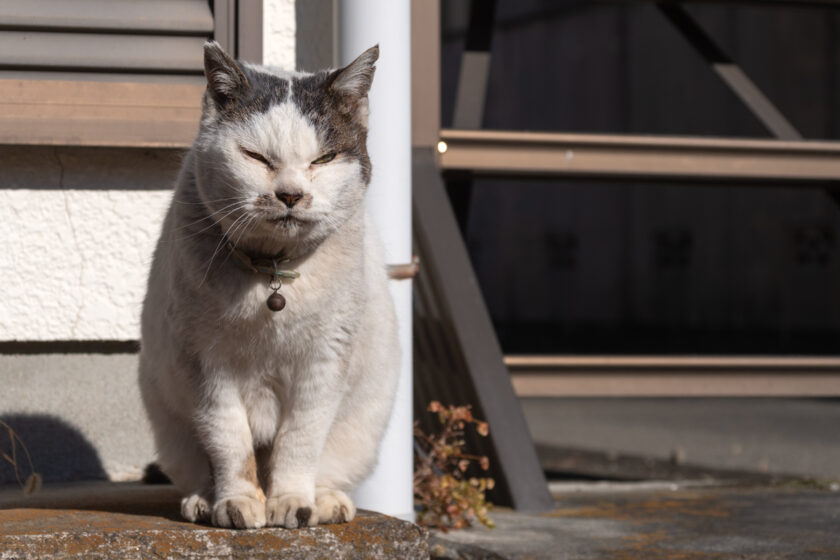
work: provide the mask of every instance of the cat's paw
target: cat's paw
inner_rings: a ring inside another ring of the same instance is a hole
[[[192,494],[181,499],[181,514],[184,519],[191,522],[210,522],[211,518],[211,506],[208,500],[198,494]]]
[[[256,498],[247,496],[241,496],[217,501],[213,507],[212,514],[212,524],[218,527],[242,529],[251,529],[264,527],[266,523],[264,503]]]
[[[284,494],[279,496],[268,498],[265,507],[268,525],[290,528],[313,526],[318,523],[318,513],[315,504],[302,495],[298,494]]]
[[[324,524],[343,523],[352,521],[355,516],[356,510],[355,505],[347,494],[339,490],[324,488],[320,488],[316,490],[316,505],[319,521],[319,523]]]

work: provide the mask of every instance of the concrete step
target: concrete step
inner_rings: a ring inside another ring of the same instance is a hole
[[[24,496],[17,489],[0,491],[0,559],[52,558],[57,559],[83,558],[87,559],[182,558],[197,559],[214,558],[363,559],[427,559],[429,554],[426,532],[414,524],[371,512],[361,510],[351,523],[292,530],[274,528],[240,531],[186,523],[179,518],[179,495],[170,486],[153,486],[134,483],[89,483],[43,490],[31,496]]]

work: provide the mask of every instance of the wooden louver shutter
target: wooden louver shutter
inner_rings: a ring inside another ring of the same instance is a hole
[[[132,75],[137,79],[156,75],[157,80],[200,78],[202,71],[202,43],[213,34],[213,16],[207,0],[0,0],[0,78],[93,79],[114,80],[109,74]]]
[[[154,147],[186,147],[195,136],[204,86],[202,45],[214,32],[214,18],[208,0],[0,0],[0,144]],[[229,10],[229,0],[217,0],[215,4],[224,5]]]

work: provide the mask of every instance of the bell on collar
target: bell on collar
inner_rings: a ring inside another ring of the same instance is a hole
[[[275,291],[267,299],[266,303],[269,309],[274,312],[278,312],[282,310],[286,305],[286,301],[285,297],[281,294]]]

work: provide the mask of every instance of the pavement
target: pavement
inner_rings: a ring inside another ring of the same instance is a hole
[[[837,436],[840,423],[840,399],[725,398],[581,398],[571,399],[529,398],[521,400],[525,417],[541,455],[554,450],[603,453],[608,456],[627,455],[651,461],[666,461],[708,469],[749,472],[758,474],[840,479],[840,441]],[[573,475],[587,476],[586,468],[583,464]],[[597,469],[590,474],[592,478],[606,474]],[[642,478],[656,478],[656,472]]]
[[[478,527],[456,532],[431,534],[431,557],[443,559],[666,559],[840,559],[840,448],[836,429],[840,424],[840,401],[833,399],[695,399],[542,399],[522,399],[523,409],[544,469],[548,472],[558,509],[540,514],[525,514],[497,508],[492,515],[497,527],[492,530]]]
[[[840,492],[798,487],[721,487],[708,484],[616,483],[575,483],[556,487],[557,510],[540,514],[524,514],[502,509],[492,513],[496,529],[475,528],[454,532],[432,534],[430,541],[431,556],[438,559],[583,560],[685,560],[708,559],[773,560],[807,560],[840,559]]]
[[[296,530],[274,529],[236,531],[186,523],[179,519],[177,494],[168,486],[127,483],[94,483],[48,488],[26,498],[16,488],[0,491],[0,559],[51,558],[190,558],[396,559],[497,560],[592,560],[735,558],[745,560],[801,559],[806,560],[840,559],[840,493],[835,489],[791,482],[770,486],[727,486],[714,481],[675,482],[567,482],[550,484],[557,503],[553,511],[528,514],[500,508],[493,511],[494,529],[480,527],[448,532],[427,532],[410,523],[364,511],[351,523]]]

